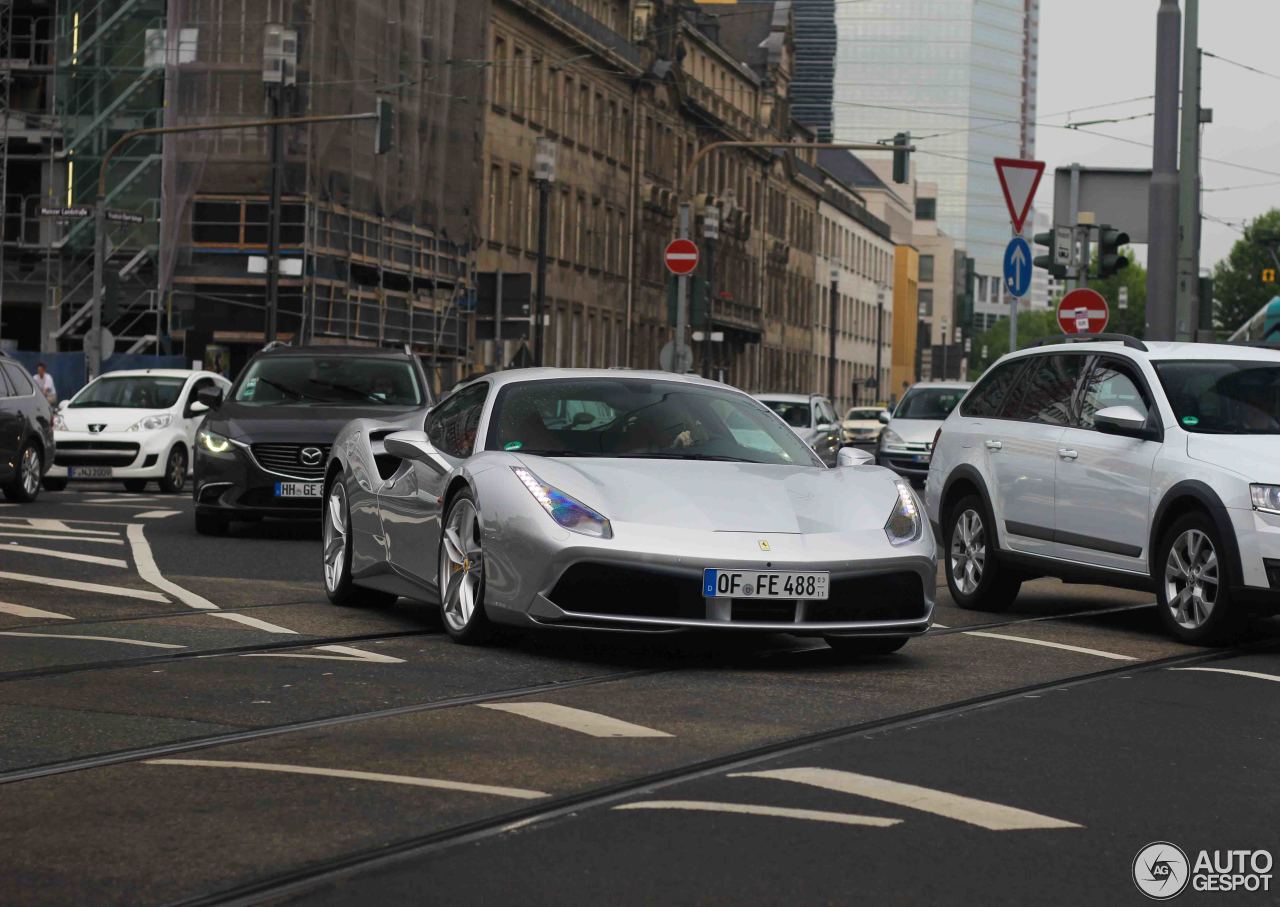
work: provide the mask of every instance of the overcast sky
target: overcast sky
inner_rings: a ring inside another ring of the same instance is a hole
[[[1159,0],[1041,0],[1037,156],[1048,163],[1036,207],[1051,212],[1053,168],[1077,162],[1086,166],[1151,167],[1150,148],[1046,125],[1151,112],[1151,99],[1064,115],[1067,110],[1152,94],[1154,85],[1155,20]],[[1204,130],[1203,156],[1268,171],[1271,175],[1204,161],[1203,172],[1205,190],[1244,187],[1233,191],[1206,191],[1203,204],[1204,214],[1239,223],[1280,205],[1280,63],[1274,49],[1280,37],[1280,0],[1201,0],[1200,46],[1205,50],[1277,75],[1273,79],[1209,58],[1204,59],[1202,104],[1214,110],[1214,122]],[[1202,266],[1209,267],[1227,254],[1240,233],[1208,220],[1203,229]],[[1150,145],[1154,121],[1149,116],[1129,122],[1088,127],[1095,131]]]

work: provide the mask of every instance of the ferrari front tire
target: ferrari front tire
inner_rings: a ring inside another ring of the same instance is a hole
[[[333,604],[341,606],[386,606],[395,602],[398,596],[381,591],[365,589],[355,585],[351,577],[351,530],[350,509],[343,476],[339,475],[334,479],[326,493],[322,521],[322,556],[326,595]]]
[[[445,630],[455,642],[468,645],[482,645],[493,641],[495,633],[484,607],[485,566],[479,514],[471,491],[463,490],[453,497],[443,521],[438,556],[438,573],[442,620]]]

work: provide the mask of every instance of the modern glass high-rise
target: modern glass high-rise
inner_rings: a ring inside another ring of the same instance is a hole
[[[993,164],[993,157],[1033,157],[1039,0],[863,0],[833,4],[838,37],[833,104],[836,141],[871,142],[891,139],[898,132],[909,132],[920,152],[913,156],[918,178],[938,184],[937,219],[940,227],[957,240],[976,261],[978,273],[998,277],[1011,227]]]

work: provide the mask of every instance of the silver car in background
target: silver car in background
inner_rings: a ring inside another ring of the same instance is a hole
[[[918,486],[922,486],[928,474],[935,437],[943,422],[972,386],[972,382],[921,382],[910,387],[898,403],[880,436],[875,462],[892,470]]]
[[[776,413],[807,444],[812,448],[827,465],[834,466],[839,449],[843,446],[842,427],[831,401],[826,397],[818,395],[772,393],[754,395],[759,400]]]
[[[824,637],[835,649],[855,655],[889,653],[928,628],[933,610],[936,562],[933,533],[910,486],[850,448],[839,455],[844,468],[828,469],[776,414],[746,394],[706,380],[660,372],[530,369],[507,371],[463,383],[433,408],[393,421],[355,420],[336,439],[326,473],[323,563],[327,594],[337,604],[375,604],[403,596],[440,604],[445,629],[459,643],[479,643],[489,639],[496,625],[581,627],[641,631],[694,629],[781,632]]]

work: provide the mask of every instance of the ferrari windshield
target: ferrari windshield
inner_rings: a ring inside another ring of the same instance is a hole
[[[176,403],[187,380],[183,377],[144,375],[106,375],[95,380],[78,393],[69,404],[69,408],[93,408],[100,407],[154,409],[168,409]]]
[[[234,396],[236,402],[260,405],[288,405],[293,404],[418,406],[422,404],[422,395],[413,366],[407,360],[376,357],[286,355],[261,357],[252,362],[236,386]]]
[[[1280,365],[1255,361],[1201,361],[1156,362],[1155,367],[1180,426],[1188,432],[1211,434],[1280,434]]]
[[[736,392],[694,384],[629,377],[625,378],[579,378],[521,382],[505,386],[495,400],[486,447],[535,455],[710,460],[786,465],[822,466],[813,452],[760,402]]]
[[[968,387],[958,387],[946,388],[938,387],[926,388],[916,387],[908,390],[893,414],[894,419],[909,419],[944,420],[964,396]]]

